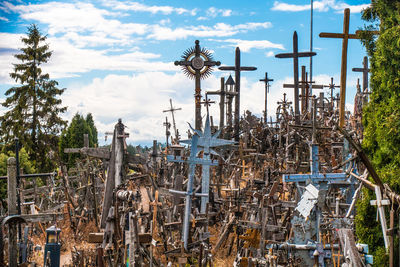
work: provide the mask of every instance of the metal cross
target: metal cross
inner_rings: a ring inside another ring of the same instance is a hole
[[[342,45],[341,71],[340,88],[340,97],[339,120],[339,126],[342,127],[344,126],[345,118],[345,98],[346,90],[347,68],[347,59],[348,43],[348,39],[360,39],[356,34],[349,34],[349,25],[350,9],[346,8],[344,11],[343,33],[327,33],[323,32],[319,34],[319,37],[324,38],[343,38]]]
[[[208,76],[211,72],[211,67],[215,66],[219,66],[221,63],[218,61],[213,61],[211,53],[203,48],[202,50],[199,44],[199,40],[196,40],[194,49],[190,49],[185,52],[183,56],[182,55],[183,60],[174,62],[175,65],[183,67],[186,74],[191,77],[195,77],[195,128],[200,129],[202,124],[201,111],[201,92],[200,79]]]
[[[333,112],[334,104],[334,99],[335,101],[334,97],[333,92],[335,88],[339,88],[340,86],[334,84],[333,81],[333,77],[331,77],[331,83],[329,85],[325,85],[322,87],[327,88],[331,89],[330,90],[331,104],[331,109]]]
[[[234,126],[234,130],[235,140],[239,142],[239,134],[240,128],[239,130],[240,110],[240,79],[241,71],[253,71],[257,69],[256,67],[247,67],[241,66],[240,50],[239,47],[236,47],[235,54],[235,66],[225,66],[219,67],[220,70],[231,71],[235,71],[235,91],[237,95],[235,99],[235,109]]]
[[[166,110],[163,110],[163,112],[171,112],[173,124],[174,132],[176,141],[177,140],[179,140],[179,136],[178,132],[176,128],[176,125],[174,116],[174,112],[180,110],[182,110],[182,108],[174,108],[172,103],[172,99],[170,99],[170,109]]]
[[[269,73],[265,72],[265,77],[266,78],[258,80],[264,82],[265,86],[265,102],[264,119],[264,123],[267,124],[267,96],[269,92],[270,84],[269,82],[271,82],[274,80],[268,78],[268,74]]]
[[[366,55],[363,60],[363,68],[352,68],[352,71],[355,72],[362,72],[363,74],[362,92],[364,96],[363,99],[363,105],[365,105],[367,101],[368,89],[368,74],[370,71],[370,69],[368,67],[368,58]]]
[[[294,78],[294,95],[295,101],[294,99],[295,117],[295,122],[297,125],[300,124],[300,120],[299,101],[299,90],[298,92],[299,85],[298,76],[299,78],[298,71],[298,58],[301,57],[311,57],[316,55],[316,53],[314,52],[298,52],[298,38],[296,30],[293,35],[293,53],[284,53],[275,55],[275,57],[280,58],[293,58]]]

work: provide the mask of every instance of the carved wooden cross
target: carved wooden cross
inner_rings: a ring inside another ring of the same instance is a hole
[[[265,86],[265,102],[264,119],[264,123],[267,124],[267,96],[269,92],[270,84],[268,83],[273,81],[273,79],[268,79],[268,74],[269,73],[265,72],[265,77],[266,78],[258,80],[264,82]]]
[[[182,110],[182,108],[174,108],[172,103],[172,99],[170,99],[170,109],[164,110],[163,109],[164,114],[166,112],[171,112],[173,125],[175,137],[176,141],[177,140],[179,139],[178,130],[177,132],[176,125],[174,116],[174,112],[180,110]]]
[[[208,76],[211,72],[211,67],[220,65],[220,61],[213,61],[211,53],[203,48],[202,50],[199,44],[199,40],[196,40],[194,49],[190,49],[185,52],[183,56],[182,55],[183,60],[179,61],[175,61],[174,64],[178,66],[183,66],[185,73],[189,76],[194,76],[195,80],[195,128],[200,130],[202,125],[201,108],[201,93],[200,78]]]
[[[284,53],[275,55],[275,57],[280,58],[293,58],[294,76],[294,97],[295,121],[296,125],[299,125],[300,121],[300,116],[299,118],[300,113],[299,108],[299,94],[298,89],[299,85],[298,76],[299,78],[298,71],[298,58],[301,57],[311,57],[316,55],[316,53],[314,52],[298,52],[298,38],[296,30],[293,35],[293,53]]]
[[[241,66],[240,55],[240,51],[239,47],[236,47],[235,54],[235,66],[225,66],[219,67],[220,70],[235,71],[235,91],[237,95],[235,99],[235,109],[234,126],[234,130],[235,140],[239,142],[239,131],[240,109],[240,79],[241,71],[253,71],[257,69],[256,67],[247,67]]]
[[[346,89],[347,67],[347,59],[348,43],[348,39],[360,39],[356,34],[349,34],[349,25],[350,9],[346,8],[344,11],[343,33],[327,33],[323,32],[319,34],[319,37],[324,38],[343,38],[342,45],[341,71],[340,90],[340,97],[339,120],[339,126],[342,127],[344,126],[345,114],[345,99]]]
[[[363,74],[362,90],[363,96],[363,105],[365,105],[367,101],[368,89],[368,74],[370,71],[370,69],[368,67],[368,58],[366,55],[363,60],[363,68],[352,68],[352,71],[355,72],[362,72]]]

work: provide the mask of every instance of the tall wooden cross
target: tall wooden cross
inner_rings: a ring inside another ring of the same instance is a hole
[[[340,97],[339,120],[339,126],[342,127],[344,126],[345,118],[345,98],[346,90],[347,68],[347,59],[348,43],[348,39],[359,39],[356,34],[349,34],[349,25],[350,9],[346,8],[344,11],[343,33],[327,33],[323,32],[319,34],[319,37],[324,38],[343,38],[342,45],[341,71],[340,88]]]
[[[311,57],[316,55],[316,53],[314,52],[298,52],[298,38],[296,30],[293,35],[293,53],[283,53],[275,55],[275,57],[280,58],[293,58],[294,78],[294,94],[295,102],[294,100],[295,117],[295,121],[296,125],[299,125],[300,121],[299,100],[299,89],[298,91],[299,85],[298,62],[298,58],[301,57]]]
[[[173,127],[174,129],[175,139],[178,140],[179,138],[178,132],[176,128],[175,118],[174,117],[174,113],[175,111],[182,110],[182,108],[174,108],[172,103],[172,99],[170,99],[170,109],[164,110],[163,109],[164,114],[166,112],[171,112],[172,118]]]
[[[208,76],[211,72],[212,66],[219,66],[221,63],[218,61],[213,61],[211,53],[205,49],[201,49],[199,44],[199,40],[196,40],[194,49],[190,49],[186,51],[182,57],[183,60],[174,62],[175,65],[183,67],[185,73],[190,77],[195,77],[195,128],[200,130],[202,125],[201,108],[201,92],[200,79]]]
[[[334,97],[333,92],[335,88],[339,88],[340,86],[334,84],[333,79],[333,77],[331,77],[331,83],[329,85],[325,85],[322,87],[327,88],[331,89],[330,90],[331,104],[331,109],[333,112],[334,104],[334,99],[335,101]]]
[[[258,80],[264,82],[265,86],[265,102],[264,119],[264,123],[267,124],[267,96],[269,92],[270,84],[269,82],[271,82],[274,80],[268,78],[268,74],[269,73],[265,72],[265,77],[266,78]]]
[[[355,72],[362,72],[363,74],[362,90],[363,96],[363,105],[365,105],[367,101],[368,89],[368,74],[370,71],[370,69],[368,67],[368,58],[366,55],[363,60],[363,68],[352,68],[352,71]]]
[[[165,123],[164,121],[163,126],[165,126],[166,142],[166,146],[169,147],[169,145],[168,140],[170,135],[170,131],[169,130],[171,126],[170,122],[168,122],[168,118],[166,116],[165,118]]]
[[[239,131],[240,109],[240,79],[241,71],[253,71],[257,69],[256,67],[247,67],[241,66],[240,51],[239,47],[236,47],[235,54],[235,66],[225,66],[219,67],[220,70],[231,71],[235,71],[235,91],[237,95],[235,99],[235,107],[234,128],[234,132],[235,140],[239,142]]]
[[[299,101],[299,98],[301,98],[301,113],[304,114],[308,109],[308,102],[310,95],[310,84],[315,82],[309,82],[305,66],[302,66],[301,77],[301,81],[298,82],[301,87],[301,95],[296,99],[295,97],[295,101]],[[295,84],[283,84],[283,88],[295,88]],[[314,85],[313,83],[312,88],[315,89],[323,89],[323,85]],[[296,104],[299,105],[299,103]]]

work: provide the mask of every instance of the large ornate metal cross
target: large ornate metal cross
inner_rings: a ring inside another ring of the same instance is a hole
[[[201,92],[200,79],[208,77],[211,74],[213,66],[219,66],[221,63],[218,61],[213,61],[211,52],[206,49],[200,47],[199,40],[195,40],[195,47],[189,48],[183,53],[181,61],[175,61],[174,64],[178,66],[182,66],[184,73],[189,77],[195,79],[195,128],[199,130],[202,126],[201,107]]]
[[[295,121],[296,125],[300,125],[299,97],[299,76],[298,69],[299,67],[298,62],[298,58],[301,57],[309,57],[314,56],[317,54],[314,52],[298,52],[298,38],[296,30],[293,35],[293,53],[283,53],[275,55],[275,57],[280,58],[293,58],[294,78],[294,101],[295,117]]]

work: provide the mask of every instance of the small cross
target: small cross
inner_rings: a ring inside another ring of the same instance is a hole
[[[334,84],[333,79],[333,77],[331,77],[331,83],[329,85],[325,85],[322,87],[327,88],[331,89],[330,90],[331,104],[331,108],[333,112],[334,103],[333,105],[335,99],[334,98],[333,92],[335,88],[339,88],[340,86]]]
[[[170,135],[170,131],[169,130],[171,126],[170,122],[168,122],[168,118],[166,116],[165,119],[165,123],[164,121],[163,126],[165,126],[166,130],[166,144],[168,148],[168,140]]]
[[[363,104],[366,104],[367,98],[368,97],[364,97],[368,94],[368,74],[370,71],[370,69],[368,67],[368,58],[366,55],[363,60],[363,68],[352,68],[352,71],[355,72],[362,72],[363,76],[362,91],[362,92],[364,96],[363,100]]]
[[[207,114],[209,114],[209,107],[210,105],[215,103],[215,101],[213,101],[209,100],[207,94],[206,95],[205,100],[204,98],[202,103],[201,101],[200,104],[204,104],[205,108],[206,106]]]
[[[268,78],[268,74],[269,73],[265,72],[265,77],[266,78],[258,80],[264,82],[265,86],[265,102],[264,119],[264,123],[267,124],[267,96],[269,92],[270,84],[269,82],[271,82],[274,80]]]
[[[176,130],[176,125],[174,116],[174,112],[180,110],[182,110],[182,108],[174,108],[172,103],[172,99],[170,99],[170,109],[164,110],[162,111],[165,112],[171,112],[173,122],[173,126],[175,135],[175,139],[177,140],[179,139],[179,135],[177,129]]]

